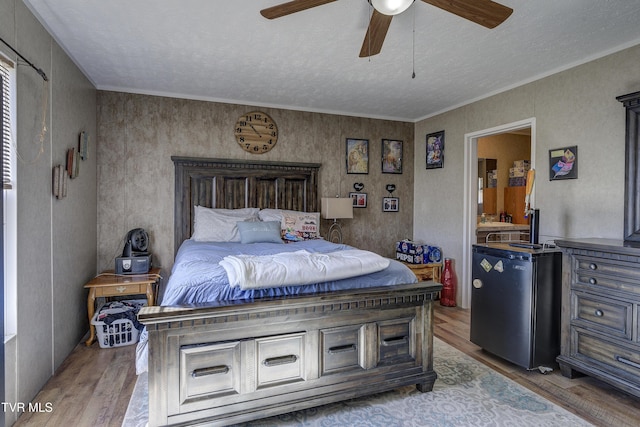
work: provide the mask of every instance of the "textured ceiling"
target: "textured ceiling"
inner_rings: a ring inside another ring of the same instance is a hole
[[[499,0],[515,11],[502,25],[490,30],[418,0],[404,14],[394,17],[381,53],[370,58],[358,58],[369,19],[370,7],[366,0],[341,0],[274,20],[267,20],[260,15],[259,10],[284,2],[276,0],[23,0],[98,89],[140,93],[407,121],[415,121],[625,48],[640,43],[640,0]]]

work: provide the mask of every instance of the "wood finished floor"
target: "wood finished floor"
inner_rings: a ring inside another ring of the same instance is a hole
[[[135,346],[101,350],[97,344],[87,348],[82,342],[74,350],[34,400],[44,407],[49,401],[53,409],[51,413],[24,413],[14,426],[79,426],[95,427],[106,426],[120,427],[136,380],[134,364]],[[602,382],[587,376],[571,380],[562,376],[557,369],[543,376],[537,371],[526,371],[487,353],[469,341],[469,310],[443,307],[436,303],[434,332],[437,337],[520,384],[539,394],[597,426],[640,426],[640,399],[619,391]]]

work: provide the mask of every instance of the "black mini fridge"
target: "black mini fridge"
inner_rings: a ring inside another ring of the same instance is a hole
[[[526,369],[538,369],[544,373],[556,366],[555,359],[560,353],[560,321],[562,253],[556,250],[533,249],[510,246],[507,242],[483,245],[473,245],[472,268],[472,286],[470,336],[470,341],[491,353]]]

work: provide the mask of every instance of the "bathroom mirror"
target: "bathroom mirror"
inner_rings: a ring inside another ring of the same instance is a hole
[[[478,158],[478,215],[484,213],[487,215],[497,215],[497,179],[494,174],[497,169],[497,159],[485,158]]]

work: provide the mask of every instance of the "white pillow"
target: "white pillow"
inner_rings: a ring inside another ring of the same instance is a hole
[[[261,221],[280,221],[282,238],[286,241],[296,241],[316,239],[319,238],[320,213],[316,212],[305,212],[289,210],[273,209],[261,209],[258,214]]]
[[[237,226],[237,222],[242,221],[257,221],[259,209],[255,208],[227,209],[216,209],[199,206],[194,206],[194,219],[192,239],[196,241],[227,242],[240,242],[240,235]]]
[[[283,210],[279,209],[261,209],[258,213],[259,219],[262,221],[281,221],[282,219],[282,214]]]

